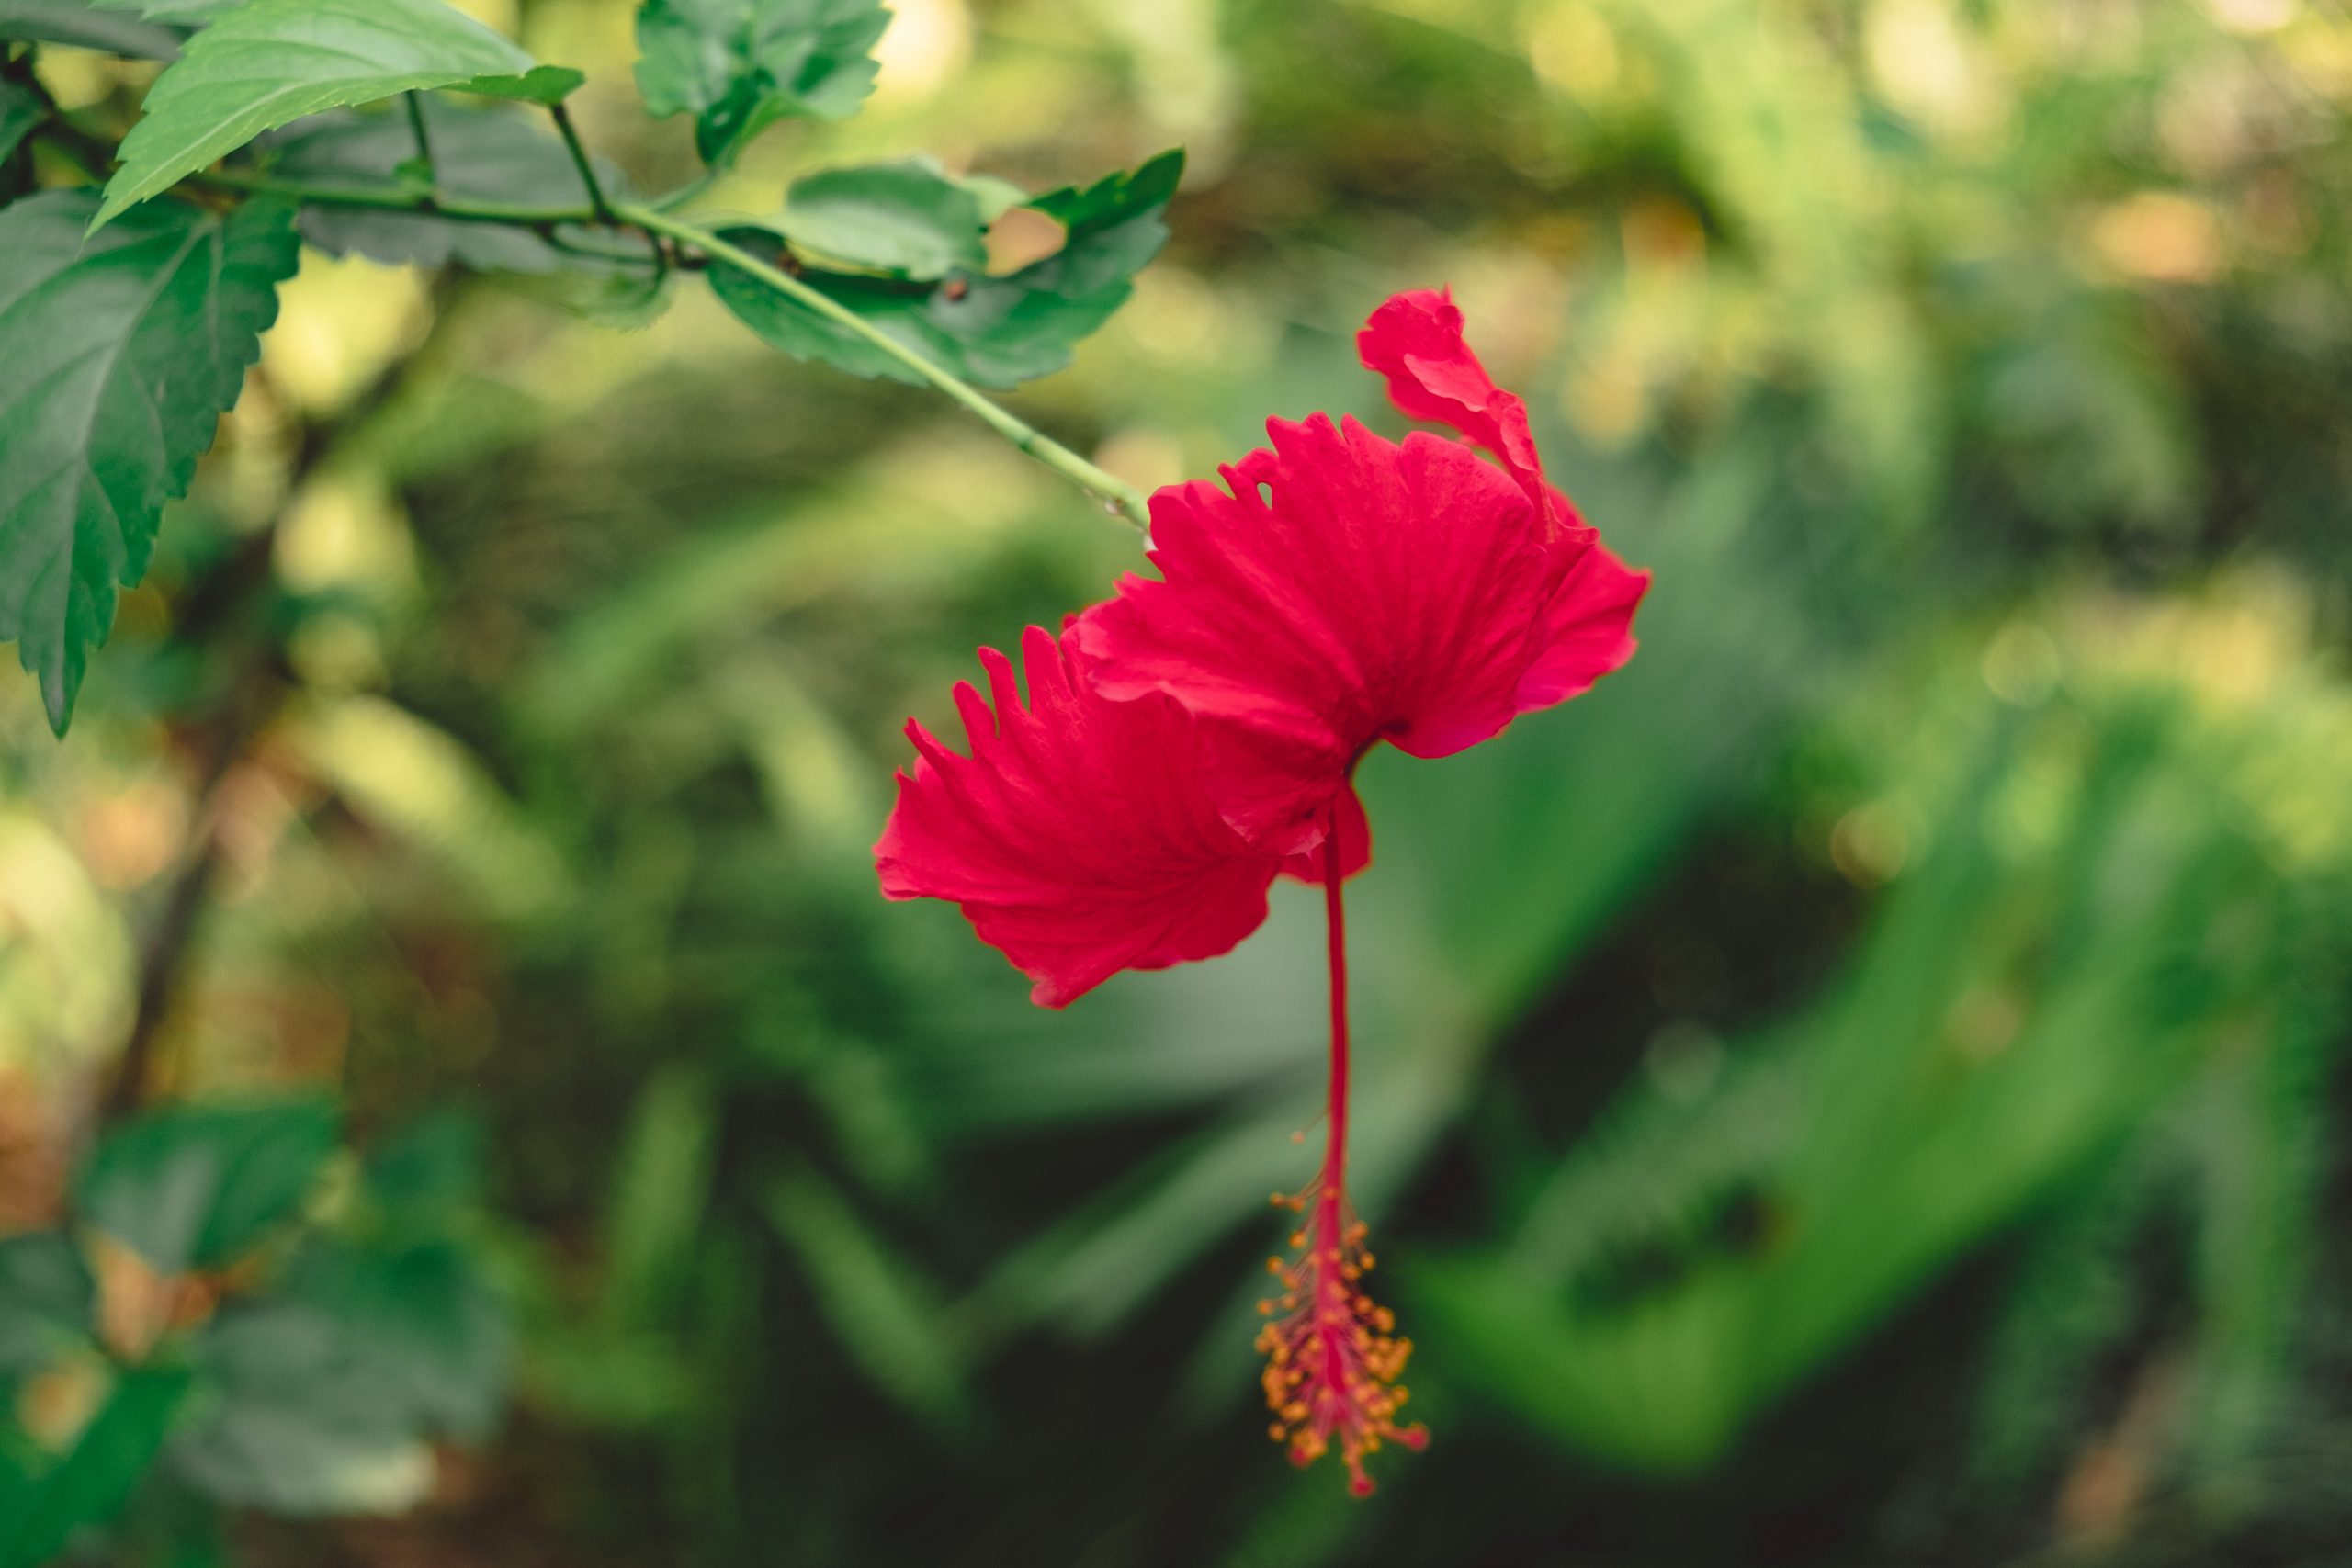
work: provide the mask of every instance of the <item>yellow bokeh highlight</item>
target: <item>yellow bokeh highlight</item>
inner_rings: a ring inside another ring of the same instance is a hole
[[[1866,51],[1873,77],[1890,101],[1930,128],[1949,133],[1966,135],[1987,131],[1998,124],[2006,113],[1997,73],[1979,58],[1979,48],[1945,0],[1884,0],[1871,9],[1866,23]]]
[[[311,412],[332,412],[343,405],[395,358],[413,349],[427,322],[427,302],[421,276],[414,269],[388,267],[356,257],[337,260],[306,249],[299,274],[281,287],[279,321],[264,340],[262,365],[266,375],[290,401]]]
[[[2298,0],[2207,0],[2208,8],[2218,22],[2229,30],[2243,34],[2256,35],[2278,31],[2296,19],[2300,10]]]
[[[1523,21],[1529,62],[1543,80],[1581,100],[1604,99],[1620,85],[1623,66],[1615,36],[1607,20],[1589,4],[1573,3],[1534,7]]]
[[[315,593],[339,589],[378,598],[390,598],[414,586],[416,579],[415,550],[404,514],[381,488],[350,473],[315,479],[288,508],[276,538],[276,562],[280,580],[296,592]]]
[[[929,96],[968,63],[972,48],[972,19],[966,0],[893,0],[891,21],[874,52],[878,67],[874,94],[876,107]]]
[[[2161,192],[2144,192],[2103,209],[2093,221],[2091,234],[2098,254],[2108,267],[2124,276],[2167,283],[2203,283],[2212,281],[2226,265],[2225,243],[2220,221],[2210,208],[2189,197]]]
[[[79,1063],[113,1045],[128,1020],[130,1001],[130,940],[119,911],[106,897],[81,860],[60,836],[30,811],[0,808],[0,1069],[15,1068],[45,1075]]]

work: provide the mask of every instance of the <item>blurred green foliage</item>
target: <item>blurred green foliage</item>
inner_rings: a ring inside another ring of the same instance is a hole
[[[1360,1188],[1435,1439],[1364,1505],[1282,1465],[1252,1412],[1251,1303],[1320,1083],[1317,913],[1298,888],[1232,958],[1117,983],[1055,1015],[945,908],[884,906],[868,864],[909,712],[936,721],[972,653],[1102,596],[1135,540],[933,400],[782,358],[705,299],[662,313],[543,279],[445,279],[309,255],[221,445],[171,521],[63,748],[22,682],[0,684],[0,1354],[28,1477],[102,1500],[166,1450],[103,1551],[151,1562],[2002,1563],[2058,1551],[2125,1563],[2314,1561],[2352,1531],[2344,976],[2352,944],[2352,686],[2344,668],[2352,332],[2352,20],[2310,0],[901,0],[863,115],[794,123],[745,148],[712,199],[769,212],[795,176],[920,151],[1035,191],[1187,147],[1168,248],[1106,329],[1015,406],[1139,484],[1209,472],[1276,413],[1351,410],[1393,429],[1348,335],[1387,290],[1451,280],[1498,378],[1528,394],[1552,467],[1623,556],[1657,571],[1638,658],[1589,697],[1446,763],[1367,762],[1377,861],[1359,886]],[[639,123],[627,4],[469,7],[590,74],[576,112],[639,190],[694,175],[695,127]],[[194,1102],[81,1153],[87,1089],[138,1015],[143,953],[202,843],[218,849],[194,955],[162,1030],[155,1087]],[[142,1286],[155,1271],[271,1248],[268,1289],[224,1296],[179,1365],[117,1376],[107,1357]],[[143,76],[60,51],[48,83],[75,108],[123,109]],[[236,1191],[231,1234],[168,1228],[191,1182]]]

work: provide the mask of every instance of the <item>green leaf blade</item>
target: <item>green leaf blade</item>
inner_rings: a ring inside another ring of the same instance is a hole
[[[548,108],[562,103],[587,82],[584,73],[567,67],[536,65],[516,76],[483,76],[455,85],[456,89],[481,96],[526,103]]]
[[[45,118],[45,112],[38,98],[28,90],[12,82],[0,81],[0,161],[6,160],[29,133]]]
[[[772,346],[795,358],[820,362],[863,378],[888,378],[919,385],[915,373],[851,330],[800,305],[745,272],[715,260],[707,274],[714,295],[743,323]],[[929,293],[895,291],[871,278],[805,272],[803,278],[893,338],[936,358],[944,367],[959,373],[960,353],[953,343],[927,331],[923,311]],[[719,237],[780,266],[788,259],[782,238],[765,227],[740,226],[718,231]]]
[[[296,1516],[403,1510],[420,1501],[432,1483],[431,1442],[481,1439],[493,1428],[503,1404],[514,1356],[514,1332],[506,1305],[461,1248],[438,1241],[379,1253],[324,1243],[299,1252],[276,1292],[230,1305],[201,1335],[192,1354],[208,1399],[174,1447],[169,1461],[181,1478],[218,1502]]]
[[[1132,171],[1114,172],[1088,186],[1065,186],[1038,196],[1027,205],[1064,224],[1075,237],[1120,226],[1164,209],[1176,192],[1186,162],[1182,149],[1169,149]]]
[[[93,230],[262,134],[309,115],[419,90],[452,87],[552,103],[577,83],[577,73],[540,67],[513,42],[436,0],[252,0],[200,31],[150,90],[144,116],[121,146],[122,165],[109,183]]]
[[[1067,226],[1061,251],[1001,277],[959,265],[928,288],[896,279],[804,268],[801,277],[881,332],[971,383],[1001,389],[1056,372],[1069,365],[1077,344],[1101,328],[1131,296],[1133,275],[1158,254],[1168,236],[1163,214],[1182,175],[1183,153],[1172,151],[1084,188],[1069,187],[1037,197],[1027,205]],[[716,264],[708,273],[714,292],[738,318],[773,345],[798,358],[816,359],[859,377],[917,380],[915,374],[854,332],[783,296],[741,270]],[[759,255],[783,260],[790,222],[728,228],[721,237]],[[986,192],[966,185],[976,202],[986,202]]]
[[[248,0],[85,0],[85,4],[98,9],[134,12],[152,21],[194,26],[201,25],[246,4]]]
[[[0,1568],[33,1568],[52,1562],[82,1528],[115,1517],[171,1437],[192,1382],[188,1372],[175,1369],[141,1368],[125,1371],[69,1454],[44,1473],[6,1488],[0,1500],[13,1505],[0,1519]]]
[[[163,1273],[219,1268],[238,1259],[272,1229],[298,1213],[337,1145],[341,1121],[332,1103],[319,1099],[236,1105],[187,1106],[153,1114],[114,1132],[95,1151],[80,1182],[80,1207],[86,1222],[133,1249]]]
[[[847,118],[857,111],[871,90],[877,69],[871,51],[889,24],[890,14],[879,0],[645,0],[637,21],[640,55],[637,74],[649,113],[659,118],[687,112],[695,116],[697,149],[707,164],[725,164],[758,132],[783,118]]]
[[[96,1301],[96,1286],[83,1257],[68,1237],[57,1232],[0,1239],[0,1381],[40,1369],[59,1347],[85,1341],[91,1333]]]
[[[85,192],[51,192],[0,209],[0,361],[10,372],[0,387],[0,447],[10,455],[0,473],[0,639],[17,641],[22,665],[40,679],[52,727],[64,732],[92,650],[106,640],[118,591],[143,577],[164,502],[184,493],[277,313],[277,285],[293,273],[299,256],[289,208],[254,204],[223,220],[182,204],[163,204],[84,243],[95,197]]]
[[[119,6],[99,11],[82,0],[0,0],[0,39],[54,43],[135,59],[172,60],[178,57],[184,35],[176,28],[115,13]]]
[[[819,172],[797,181],[790,189],[780,229],[796,248],[864,270],[908,279],[936,280],[959,268],[975,273],[986,270],[985,218],[980,196],[926,159],[907,160]]]

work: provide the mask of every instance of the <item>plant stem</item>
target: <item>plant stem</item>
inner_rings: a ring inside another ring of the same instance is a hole
[[[427,186],[437,192],[438,183],[437,168],[430,134],[424,117],[422,94],[412,90],[404,95],[405,106],[419,159],[424,168]]]
[[[1148,505],[1141,492],[1017,418],[962,379],[894,339],[828,295],[713,233],[642,206],[626,205],[615,209],[619,222],[690,245],[853,333],[905,367],[989,425],[1008,442],[1105,502],[1137,525],[1148,526]]]
[[[1342,893],[1342,851],[1340,816],[1335,807],[1323,854],[1327,913],[1327,932],[1331,1035],[1327,1109],[1328,1144],[1321,1183],[1321,1201],[1328,1205],[1335,1236],[1340,1223],[1346,1167],[1351,1066],[1346,941]]]
[[[244,194],[277,196],[317,205],[411,212],[448,220],[500,224],[533,229],[563,224],[588,226],[600,221],[594,211],[576,208],[538,208],[442,196],[432,197],[395,187],[320,185],[243,175],[224,171],[190,176],[196,184]]]
[[[594,171],[592,160],[579,136],[567,106],[558,102],[549,107],[549,111],[585,187],[597,220],[608,226],[617,226],[618,221]]]

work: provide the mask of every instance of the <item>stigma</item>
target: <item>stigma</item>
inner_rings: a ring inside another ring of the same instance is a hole
[[[1397,1423],[1408,1393],[1396,1383],[1411,1354],[1411,1340],[1396,1336],[1394,1314],[1374,1303],[1362,1284],[1374,1261],[1363,1246],[1365,1227],[1349,1218],[1335,1185],[1327,1182],[1305,1195],[1277,1195],[1274,1202],[1306,1217],[1290,1239],[1293,1256],[1270,1258],[1267,1266],[1280,1284],[1280,1294],[1259,1303],[1267,1319],[1256,1345],[1268,1360],[1261,1382],[1273,1419],[1269,1431],[1297,1466],[1306,1466],[1336,1449],[1346,1470],[1351,1493],[1364,1497],[1375,1490],[1363,1461],[1390,1442],[1418,1451],[1427,1446],[1426,1427]]]

